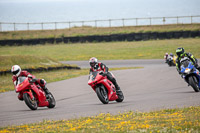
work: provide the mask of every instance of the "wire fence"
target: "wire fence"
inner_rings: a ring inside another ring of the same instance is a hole
[[[144,26],[159,25],[178,24],[191,24],[200,23],[200,15],[196,15],[198,16],[186,16],[166,17],[160,17],[140,18],[129,18],[115,19],[99,20],[83,21],[79,21],[59,22],[50,22],[30,23],[26,23],[4,22],[0,22],[0,32],[7,31],[19,31],[23,30],[27,31],[32,30],[51,30],[64,29],[68,29],[74,27],[82,27],[86,26],[93,27],[115,27],[134,26]]]

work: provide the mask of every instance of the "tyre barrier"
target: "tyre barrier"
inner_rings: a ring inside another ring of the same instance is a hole
[[[73,70],[71,69],[76,70],[80,70],[81,68],[80,67],[72,66],[60,66],[56,67],[45,67],[31,68],[26,68],[22,70],[25,70],[31,73],[33,72],[37,72],[50,71],[55,70],[66,69]],[[12,74],[11,73],[11,71],[10,70],[6,70],[4,71],[0,71],[0,75]]]
[[[13,45],[31,45],[44,44],[49,43],[49,44],[68,43],[77,43],[96,42],[102,42],[121,41],[141,41],[163,39],[172,39],[185,38],[189,38],[200,37],[200,31],[173,31],[171,32],[156,32],[138,33],[120,34],[102,35],[81,36],[71,37],[53,38],[48,38],[30,39],[25,39],[27,40],[22,39],[4,40],[0,40],[0,46],[8,45],[12,46]]]

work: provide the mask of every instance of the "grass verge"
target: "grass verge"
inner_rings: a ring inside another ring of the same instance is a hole
[[[63,64],[57,61],[45,56],[41,57],[39,57],[36,55],[31,55],[33,56],[27,55],[12,55],[14,56],[8,55],[0,55],[0,71],[10,71],[11,67],[16,64],[21,65],[19,66],[25,69],[31,68],[33,69],[42,67],[40,68],[56,67],[60,67],[69,66],[71,65]]]
[[[64,70],[57,70],[46,72],[33,72],[32,74],[36,76],[38,78],[44,79],[48,82],[46,83],[54,82],[58,81],[72,78],[77,77],[82,75],[86,75],[89,74],[89,69],[73,70],[66,70],[62,69]],[[1,77],[0,88],[0,93],[3,92],[10,91],[14,90],[14,86],[12,80],[12,76],[13,75],[10,74],[6,75],[0,76]],[[142,68],[140,67],[123,67],[121,68],[112,68],[108,69],[111,71],[116,70],[129,69],[133,69]]]
[[[200,106],[192,107],[171,109],[167,109],[163,110],[144,113],[140,112],[136,112],[130,111],[131,112],[120,113],[116,115],[113,115],[109,113],[105,114],[102,113],[96,116],[86,117],[81,118],[77,119],[66,120],[54,121],[45,121],[38,123],[25,125],[15,126],[0,128],[0,132],[4,133],[13,132],[28,132],[26,133],[33,132],[76,132],[80,133],[84,132],[91,133],[98,132],[102,133],[115,132],[121,133],[122,132],[139,132],[152,133],[167,132],[171,133],[178,132],[192,132],[196,133],[200,132]]]
[[[188,39],[181,39],[159,40],[144,41],[136,42],[113,42],[105,43],[107,42],[101,43],[87,43],[81,44],[83,43],[71,44],[49,45],[24,46],[6,46],[0,47],[0,56],[28,56],[47,57],[57,61],[80,60],[88,60],[92,57],[96,57],[100,60],[111,60],[116,59],[114,60],[123,59],[163,59],[163,57],[166,52],[170,53],[174,53],[178,46],[179,47],[184,47],[186,52],[189,52],[193,54],[196,58],[200,58],[200,38],[192,38]]]
[[[136,33],[155,32],[162,32],[181,31],[193,31],[200,30],[200,24],[182,24],[176,25],[178,24],[173,24],[171,25],[162,25],[142,26],[136,26],[116,27],[100,27],[98,28],[85,26],[83,27],[76,27],[68,29],[52,30],[43,30],[23,31],[18,31],[4,32],[0,32],[0,40],[13,39],[26,39],[45,38],[56,38],[74,36],[79,36],[98,35],[102,35],[119,34]]]

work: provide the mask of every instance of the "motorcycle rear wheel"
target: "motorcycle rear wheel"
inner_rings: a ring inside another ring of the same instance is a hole
[[[190,76],[188,79],[190,85],[191,85],[195,92],[199,92],[200,90],[198,86],[198,83],[194,82],[197,81],[198,82],[195,76]]]
[[[38,104],[37,106],[37,102],[35,98],[33,99],[31,99],[28,93],[24,93],[23,96],[23,98],[27,106],[32,110],[37,110]]]
[[[97,87],[96,90],[97,95],[100,101],[104,104],[108,104],[109,102],[108,95],[107,91],[106,91],[104,86],[100,86],[102,87]]]
[[[48,99],[49,105],[46,107],[50,108],[54,108],[56,104],[56,102],[52,94],[50,92],[48,95]]]

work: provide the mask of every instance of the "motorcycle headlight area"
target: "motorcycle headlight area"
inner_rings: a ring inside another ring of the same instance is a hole
[[[190,73],[191,69],[187,68],[185,71],[185,73]]]

